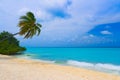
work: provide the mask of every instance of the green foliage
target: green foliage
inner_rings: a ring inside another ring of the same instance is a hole
[[[0,33],[0,42],[1,40],[0,45],[0,54],[10,55],[17,54],[19,52],[26,50],[24,47],[20,47],[19,45],[19,41],[10,33],[4,31]],[[3,40],[4,39],[6,40]],[[1,41],[2,40],[4,41]]]
[[[36,22],[36,19],[33,13],[31,12],[27,12],[26,15],[20,17],[20,20],[18,26],[20,27],[20,31],[19,34],[23,36],[25,37],[23,38],[31,38],[35,35],[39,35],[40,34],[42,25]]]

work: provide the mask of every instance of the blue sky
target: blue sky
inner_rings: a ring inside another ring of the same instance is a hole
[[[25,14],[26,12],[31,11],[36,15],[37,21],[43,25],[41,35],[32,39],[27,40],[20,36],[16,36],[21,42],[22,47],[23,46],[36,47],[120,47],[120,0],[89,0],[91,1],[85,0],[30,0],[32,1],[24,0],[25,1],[19,0],[0,0],[0,32],[4,30],[13,33],[19,32],[19,28],[17,26],[18,21],[20,16]]]

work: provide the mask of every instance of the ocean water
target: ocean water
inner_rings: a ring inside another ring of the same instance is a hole
[[[27,51],[24,52],[24,54],[19,56],[19,57],[31,59],[43,61],[45,62],[58,64],[72,66],[85,68],[89,69],[93,69],[94,70],[106,72],[120,75],[120,48],[27,48]]]

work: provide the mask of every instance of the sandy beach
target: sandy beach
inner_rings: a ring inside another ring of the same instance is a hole
[[[73,67],[68,66],[64,66],[52,64],[46,63],[35,61],[30,60],[20,59],[13,57],[8,56],[0,55],[0,80],[120,80],[120,76],[110,74],[106,73],[99,72],[85,69]]]

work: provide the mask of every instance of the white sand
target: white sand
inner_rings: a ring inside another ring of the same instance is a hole
[[[79,68],[72,67],[68,66],[63,66],[52,64],[51,64],[40,62],[29,60],[19,59],[7,56],[0,55],[0,80],[120,80],[120,76],[104,73],[90,70]]]

